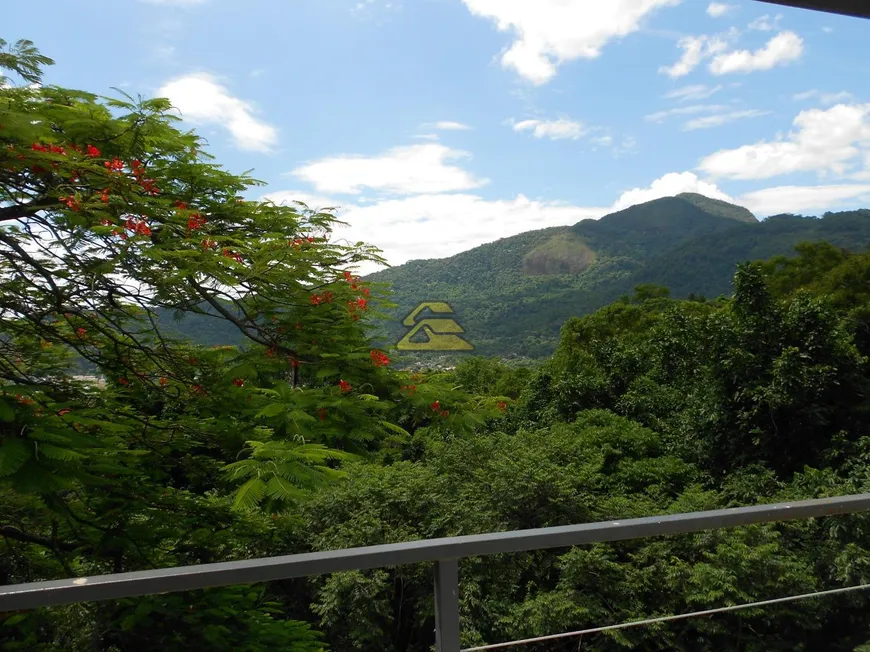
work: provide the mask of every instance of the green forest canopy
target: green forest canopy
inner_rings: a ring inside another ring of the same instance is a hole
[[[332,244],[332,214],[241,199],[256,182],[213,164],[196,134],[178,131],[166,100],[110,99],[75,90],[10,82],[0,89],[0,527],[4,536],[0,567],[3,584],[314,551],[440,536],[559,525],[870,491],[870,367],[870,253],[851,253],[826,242],[802,245],[794,257],[742,264],[732,270],[734,296],[713,301],[680,301],[651,285],[564,325],[556,353],[531,370],[473,356],[450,372],[414,374],[394,370],[394,353],[372,345],[372,314],[390,307],[388,293],[352,276],[352,262],[378,259],[374,249]],[[462,561],[460,594],[465,645],[494,642],[869,582],[866,514]],[[428,651],[434,641],[430,567],[419,565],[1,615],[2,649],[120,652],[158,650]],[[855,594],[590,636],[582,642],[593,650],[857,650],[870,642],[867,595]],[[172,336],[156,311],[198,315],[207,306],[239,335],[239,345],[213,348]],[[32,83],[47,61],[29,42],[4,43],[0,66]],[[84,358],[108,380],[104,390],[72,378],[72,359]],[[526,650],[576,650],[576,640]]]

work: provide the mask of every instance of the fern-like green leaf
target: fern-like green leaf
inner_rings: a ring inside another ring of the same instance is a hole
[[[43,456],[51,460],[64,461],[72,461],[82,459],[85,455],[73,450],[46,443],[42,443],[37,446],[36,451],[37,458]]]
[[[5,438],[0,445],[0,478],[14,474],[25,464],[32,454],[32,446],[24,440],[17,438]]]
[[[254,509],[264,497],[266,492],[266,483],[259,477],[254,477],[241,486],[236,494],[233,505],[234,509],[248,511]]]
[[[276,475],[269,480],[267,487],[267,492],[269,496],[277,500],[289,500],[301,496],[303,492],[296,486],[284,478]]]
[[[411,436],[409,432],[397,425],[387,421],[381,421],[380,425],[386,429],[398,434],[409,437]]]

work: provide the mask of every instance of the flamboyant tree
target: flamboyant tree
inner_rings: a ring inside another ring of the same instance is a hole
[[[356,263],[381,260],[373,247],[342,243],[333,233],[338,223],[332,212],[252,200],[244,194],[260,184],[249,176],[232,174],[214,163],[196,134],[179,130],[170,103],[164,99],[117,99],[41,84],[41,68],[52,63],[25,40],[10,47],[0,40],[0,69],[13,73],[0,84],[0,486],[0,527],[10,549],[0,567],[5,582],[166,566],[269,554],[296,497],[340,473],[340,460],[391,449],[420,427],[454,433],[500,413],[497,399],[476,399],[445,384],[418,382],[390,369],[390,354],[372,346],[372,317],[386,301],[383,291],[360,281],[353,271]],[[155,612],[170,631],[183,631],[169,597],[131,605],[119,603],[89,621],[102,649],[124,649],[123,642],[104,635],[120,622],[136,635],[136,649],[170,649],[172,644],[153,629]],[[209,644],[259,650],[268,641],[287,647],[264,610],[256,611],[264,598],[245,594],[247,616],[228,630],[218,614],[187,621],[191,632],[210,631]],[[243,344],[204,348],[178,332],[209,319],[231,326]],[[84,366],[106,379],[102,388],[73,376]],[[239,597],[229,589],[199,600],[231,603]],[[291,639],[316,646],[304,628],[293,629]],[[69,618],[70,632],[80,626],[78,616]],[[25,650],[34,642],[22,633]]]

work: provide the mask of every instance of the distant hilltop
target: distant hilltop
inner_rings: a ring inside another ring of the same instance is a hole
[[[423,301],[444,301],[456,311],[454,316],[478,354],[522,359],[547,357],[555,349],[562,325],[571,317],[585,315],[631,292],[639,284],[665,285],[674,297],[701,296],[711,298],[730,293],[734,270],[739,262],[793,254],[795,245],[805,241],[827,241],[842,248],[863,249],[870,241],[870,210],[826,214],[823,218],[783,215],[760,220],[747,208],[695,193],[684,193],[635,205],[597,219],[587,219],[570,226],[541,229],[501,238],[448,258],[413,261],[369,275],[366,280],[393,284],[393,300],[398,306],[383,327],[384,345],[395,344],[404,334],[401,320]],[[423,360],[438,358],[443,365],[451,354],[418,354]]]

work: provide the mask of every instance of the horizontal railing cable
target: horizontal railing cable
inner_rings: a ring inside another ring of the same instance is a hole
[[[642,626],[652,624],[710,615],[772,605],[787,602],[856,591],[870,588],[870,584],[864,584],[846,587],[811,593],[723,607],[688,613],[647,619],[638,621],[631,621],[619,624],[599,627],[563,633],[543,636],[468,648],[463,648],[460,652],[476,652],[510,647],[571,637]]]

